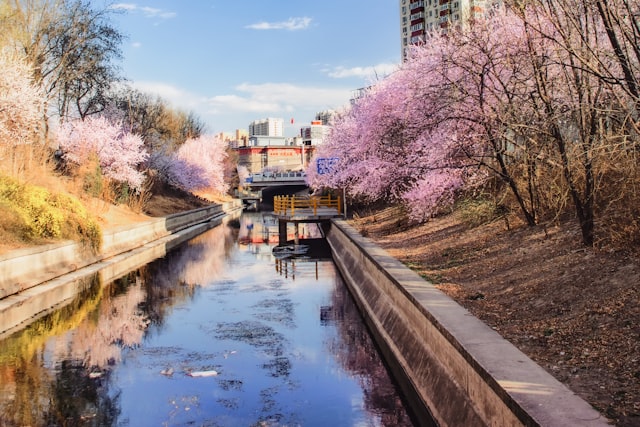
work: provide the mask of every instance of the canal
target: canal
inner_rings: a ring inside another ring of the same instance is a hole
[[[314,256],[277,260],[270,251],[277,242],[278,225],[268,214],[244,212],[239,218],[210,230],[111,283],[100,283],[98,276],[87,277],[77,298],[0,341],[0,425],[5,426],[405,426],[413,425],[407,409],[385,367],[355,305],[328,253],[314,251]],[[305,238],[320,237],[314,225],[305,225],[301,232]]]

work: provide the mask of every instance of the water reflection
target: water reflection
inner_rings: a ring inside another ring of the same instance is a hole
[[[220,426],[333,425],[411,426],[410,420],[349,295],[332,261],[292,260],[277,263],[271,254],[273,229],[278,225],[258,214],[243,215],[234,227],[219,226],[174,249],[166,256],[107,285],[89,277],[84,291],[73,301],[0,343],[0,426],[90,425],[103,426],[130,425],[213,425]],[[311,226],[302,230],[306,237],[315,233]]]
[[[357,379],[364,392],[364,404],[367,411],[378,416],[381,425],[388,426],[411,426],[412,422],[405,408],[404,401],[400,398],[395,384],[389,379],[387,371],[368,332],[363,326],[361,316],[346,286],[342,284],[335,287],[331,297],[332,305],[324,308],[322,314],[323,320],[327,325],[336,324],[339,333],[334,337],[325,341],[329,354],[334,354],[342,367]]]
[[[153,262],[142,268],[140,273],[146,283],[145,312],[155,326],[160,327],[165,319],[175,307],[193,298],[196,288],[207,284],[212,280],[223,274],[237,237],[237,230],[226,226],[219,226],[191,240],[169,252],[164,258],[162,262]]]

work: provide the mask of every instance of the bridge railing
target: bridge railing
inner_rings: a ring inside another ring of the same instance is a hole
[[[341,214],[341,197],[333,197],[329,196],[314,196],[310,197],[292,196],[274,196],[274,213],[278,215],[295,215],[296,212],[301,213],[312,211],[314,215],[318,215],[318,209],[325,208],[333,208],[337,210],[338,214]]]
[[[246,183],[270,182],[277,181],[304,181],[306,177],[306,173],[301,171],[294,172],[277,172],[259,173],[253,174],[246,178]]]

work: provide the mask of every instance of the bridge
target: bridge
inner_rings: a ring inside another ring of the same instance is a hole
[[[302,171],[295,171],[293,172],[269,172],[255,173],[246,178],[245,181],[244,186],[255,188],[262,188],[272,186],[295,185],[306,185],[306,173]]]
[[[296,171],[294,172],[264,172],[251,174],[242,185],[243,189],[236,192],[236,197],[241,199],[246,203],[262,202],[262,190],[266,188],[281,187],[306,186],[306,173],[302,171]]]
[[[279,225],[279,245],[286,245],[287,227],[287,223],[293,223],[295,227],[295,239],[294,243],[298,244],[298,231],[299,223],[322,222],[327,222],[334,218],[342,217],[342,198],[329,196],[308,196],[304,197],[298,196],[274,196],[274,216],[278,217]]]

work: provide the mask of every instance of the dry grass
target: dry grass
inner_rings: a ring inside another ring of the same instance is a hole
[[[390,253],[446,293],[495,330],[619,426],[640,426],[640,371],[637,360],[640,349],[640,265],[637,254],[638,246],[622,251],[584,247],[580,242],[580,232],[575,220],[559,221],[555,225],[528,227],[516,215],[509,218],[510,230],[501,219],[475,227],[463,221],[457,213],[435,218],[423,224],[407,227],[397,227],[402,210],[387,208],[379,212],[370,212],[353,220],[353,224]]]

